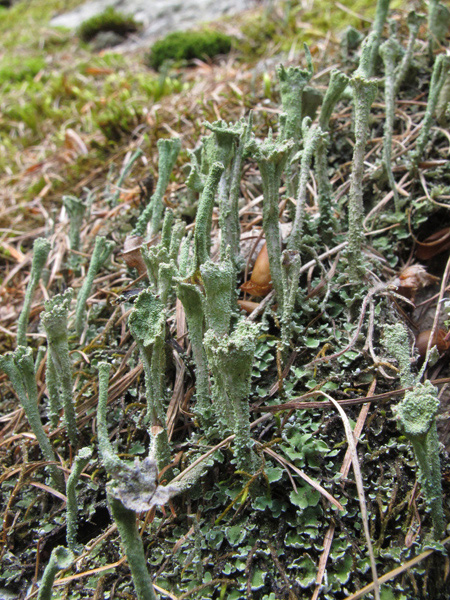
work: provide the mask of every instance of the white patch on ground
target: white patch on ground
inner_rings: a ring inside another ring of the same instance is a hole
[[[142,22],[143,28],[139,35],[132,36],[127,43],[127,47],[137,47],[148,43],[172,31],[188,29],[200,23],[216,19],[224,15],[232,15],[250,8],[256,4],[256,0],[91,0],[69,12],[55,17],[51,22],[51,26],[60,26],[72,29],[76,28],[84,21],[104,11],[107,7],[112,6],[119,12],[133,15],[136,20]]]

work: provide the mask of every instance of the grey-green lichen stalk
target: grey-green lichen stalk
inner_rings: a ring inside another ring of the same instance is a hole
[[[32,431],[35,435],[44,458],[47,462],[51,463],[48,468],[54,485],[59,491],[64,492],[64,479],[61,470],[53,463],[57,462],[55,454],[43,427],[39,411],[38,400],[38,392],[31,349],[22,346],[13,351],[0,356],[0,369],[7,374],[24,410]]]
[[[183,222],[174,220],[174,212],[170,209],[166,209],[162,229],[161,238],[158,244],[148,247],[145,243],[141,249],[142,258],[145,264],[152,291],[159,296],[163,304],[167,305],[169,301],[173,301],[175,297],[175,278],[179,275],[177,262],[180,252],[180,247],[182,239],[185,233],[185,225]]]
[[[75,254],[80,250],[80,239],[83,219],[89,204],[76,196],[66,195],[61,198],[69,217],[69,242],[71,253],[69,263],[72,269],[77,269],[79,265],[80,259],[79,255]]]
[[[45,569],[39,588],[37,599],[40,600],[51,600],[53,584],[57,573],[63,569],[68,569],[72,564],[75,558],[71,550],[61,546],[54,548],[51,554],[50,560]]]
[[[114,247],[114,242],[106,240],[103,236],[97,236],[95,242],[94,248],[87,274],[85,278],[82,286],[78,293],[76,306],[75,319],[75,327],[78,337],[82,334],[85,324],[86,305],[95,278],[100,269],[109,257]]]
[[[284,128],[282,135],[284,139],[292,139],[297,149],[302,133],[302,97],[304,89],[310,80],[314,72],[311,55],[308,46],[304,44],[307,68],[302,70],[300,67],[289,67],[286,69],[281,63],[277,68],[277,73],[280,84],[280,92],[283,112],[286,116]]]
[[[281,183],[281,177],[294,144],[293,140],[274,140],[271,133],[262,144],[253,139],[248,145],[248,150],[254,157],[258,164],[262,179],[264,201],[263,208],[263,225],[267,246],[271,277],[279,305],[282,309],[284,299],[283,290],[283,278],[281,260],[281,245],[279,221],[279,191]],[[296,220],[300,219],[300,214],[296,214]]]
[[[375,97],[377,87],[376,82],[367,78],[371,70],[370,65],[373,50],[373,46],[376,42],[376,37],[372,32],[367,39],[362,50],[360,65],[351,80],[353,92],[354,110],[354,124],[355,142],[352,163],[352,170],[350,180],[349,205],[348,257],[350,281],[354,284],[359,284],[364,276],[364,271],[362,259],[364,209],[363,208],[363,187],[364,161],[366,145],[369,132],[369,123],[370,109]]]
[[[327,154],[329,121],[334,107],[348,84],[350,78],[335,69],[332,71],[329,85],[322,104],[318,123],[313,125],[309,117],[304,118],[302,124],[303,149],[301,156],[300,169],[296,205],[296,214],[288,244],[288,250],[299,250],[302,242],[302,238],[307,197],[307,186],[312,161],[314,156],[316,162],[315,167],[318,174],[317,178],[319,185],[319,199],[321,210],[321,219],[324,223],[330,219],[326,215],[330,213],[331,199],[331,188],[328,177],[327,168]]]
[[[428,381],[422,384],[416,381],[411,371],[411,357],[409,340],[405,327],[400,323],[390,326],[386,326],[384,333],[384,344],[388,351],[399,363],[401,386],[414,388],[406,392],[403,400],[394,408],[398,421],[399,427],[412,444],[419,469],[419,478],[432,518],[435,538],[439,539],[444,531],[444,518],[442,502],[441,468],[440,469],[439,446],[435,417],[439,407],[439,400],[437,396],[437,389]]]
[[[211,167],[201,194],[196,218],[194,240],[194,267],[196,271],[204,262],[206,262],[209,258],[211,243],[211,239],[212,217],[215,197],[224,168],[223,164],[218,162],[214,162]]]
[[[371,34],[372,40],[370,47],[367,65],[366,76],[371,77],[374,75],[379,48],[381,41],[381,37],[388,13],[390,0],[377,0],[376,12]]]
[[[232,260],[236,268],[241,267],[240,249],[239,245],[240,239],[239,206],[240,187],[245,147],[251,133],[252,123],[252,112],[247,121],[242,120],[234,124],[228,124],[222,120],[211,124],[205,122],[205,126],[213,132],[216,143],[216,150],[214,154],[214,160],[223,164],[225,169],[222,174],[218,189],[219,221],[221,232],[221,258],[224,258],[229,246]]]
[[[111,206],[116,206],[120,196],[122,190],[122,186],[126,178],[130,172],[135,162],[142,156],[143,152],[139,147],[129,159],[123,167],[120,174],[119,178],[115,187],[116,188],[114,192],[108,199]]]
[[[206,353],[203,345],[204,325],[205,318],[204,309],[204,296],[198,285],[184,281],[180,281],[177,287],[177,295],[183,306],[185,312],[195,367],[196,387],[196,401],[195,412],[197,417],[203,425],[207,425],[211,417],[210,384],[209,373]]]
[[[67,505],[66,517],[67,525],[67,544],[70,550],[76,552],[78,548],[77,541],[78,517],[78,509],[76,487],[82,472],[92,456],[92,449],[88,447],[84,447],[77,453],[72,470],[68,479],[66,487]]]
[[[400,212],[401,207],[399,201],[399,196],[393,174],[391,158],[392,154],[392,144],[395,109],[395,91],[396,72],[395,68],[398,62],[402,52],[402,48],[393,35],[389,39],[380,46],[380,54],[383,60],[385,69],[385,106],[386,104],[383,144],[383,162],[394,198],[395,211]]]
[[[291,233],[288,242],[288,249],[293,250],[299,250],[301,246],[307,198],[307,187],[312,159],[317,148],[319,137],[319,131],[318,127],[312,126],[310,117],[305,117],[302,124],[303,138],[303,150],[301,156],[299,179],[296,202],[296,211]]]
[[[47,360],[51,360],[53,364],[51,374],[54,378],[48,391],[54,393],[58,392],[64,409],[64,416],[70,442],[73,448],[77,447],[78,437],[75,409],[73,399],[73,387],[71,363],[69,354],[68,331],[68,314],[73,294],[73,290],[69,288],[64,294],[57,295],[45,303],[45,310],[41,317],[41,321],[46,333],[48,346],[48,355]],[[58,402],[54,400],[52,406],[56,406]]]
[[[406,77],[411,66],[416,39],[421,25],[426,19],[425,15],[416,12],[413,10],[409,12],[407,19],[407,23],[409,30],[409,35],[406,50],[403,55],[402,59],[396,70],[396,74],[394,86],[394,95],[397,96],[401,86]]]
[[[391,355],[396,359],[399,367],[400,380],[402,387],[407,388],[413,386],[415,382],[415,378],[411,371],[411,362],[410,343],[407,331],[401,323],[397,323],[394,325],[389,325],[384,328],[383,344]]]
[[[155,506],[166,504],[172,497],[188,488],[203,472],[204,466],[192,469],[190,473],[178,478],[177,482],[166,486],[158,486],[158,466],[152,453],[142,461],[135,459],[134,463],[126,462],[118,457],[109,439],[107,428],[107,402],[110,365],[104,362],[99,364],[99,396],[97,412],[98,437],[99,453],[104,466],[111,479],[107,487],[107,498],[111,513],[118,529],[130,568],[138,600],[156,600],[156,596],[148,569],[142,539],[137,528],[136,513],[141,513],[149,510]]]
[[[51,248],[50,242],[43,238],[37,238],[33,245],[33,253],[32,264],[29,281],[26,290],[22,309],[17,324],[17,346],[27,346],[26,333],[33,294],[39,282]]]
[[[413,53],[414,45],[420,25],[425,20],[424,16],[411,11],[408,15],[407,21],[410,33],[405,53],[395,37],[395,22],[391,22],[391,34],[388,40],[381,45],[379,51],[384,63],[385,71],[385,103],[386,107],[385,114],[386,115],[384,128],[383,145],[383,162],[394,197],[395,209],[398,213],[401,209],[400,201],[393,174],[391,161],[393,132],[395,111],[395,99],[410,67]]]
[[[117,525],[131,571],[138,600],[157,600],[148,570],[142,541],[137,528],[135,511],[125,506],[120,499],[116,498],[114,494],[108,493],[108,501],[114,521]],[[99,363],[99,397],[97,413],[98,437],[99,450],[101,458],[107,472],[113,477],[126,467],[125,463],[116,455],[108,436],[106,419],[109,375],[110,365],[106,363]]]
[[[428,507],[432,517],[435,539],[439,539],[443,535],[445,526],[443,508],[443,494],[441,480],[441,467],[439,453],[439,442],[435,417],[439,408],[439,400],[437,396],[437,390],[428,380],[424,384],[418,383],[413,390],[406,392],[403,400],[395,408],[400,427],[407,438],[411,441],[419,468],[419,478]]]
[[[422,124],[420,133],[417,139],[414,150],[411,154],[411,169],[415,168],[423,154],[433,120],[438,100],[450,67],[450,55],[440,54],[436,58],[433,68],[428,97],[427,106]]]
[[[204,342],[209,362],[214,376],[221,383],[220,387],[216,385],[215,403],[224,403],[221,413],[232,419],[226,424],[235,434],[235,449],[236,461],[238,469],[247,472],[257,470],[258,459],[253,450],[253,442],[251,438],[248,399],[250,391],[251,375],[259,326],[242,319],[231,334],[219,336],[211,329],[206,332]]]
[[[181,141],[178,137],[171,139],[160,139],[157,143],[159,153],[158,172],[158,180],[156,188],[147,206],[141,214],[138,220],[134,231],[134,235],[144,236],[146,232],[148,223],[150,222],[150,237],[156,234],[159,229],[164,208],[163,198],[169,182],[170,176],[181,148]]]
[[[232,302],[235,296],[235,286],[234,267],[228,254],[224,260],[219,263],[215,263],[209,260],[203,264],[200,268],[201,275],[206,294],[205,303],[205,310],[207,326],[213,330],[219,336],[224,335],[229,333],[230,323],[232,312]]]
[[[450,24],[450,8],[439,0],[429,0],[428,5],[428,24],[429,46],[429,53],[431,57],[433,55],[433,51],[437,45],[445,40]]]
[[[113,519],[117,526],[131,572],[138,600],[155,600],[157,599],[149,573],[141,536],[140,536],[136,521],[136,512],[125,507],[121,501],[108,493],[108,502]]]
[[[166,466],[170,459],[170,451],[167,437],[165,399],[165,339],[166,317],[163,303],[151,292],[145,290],[139,294],[129,318],[130,329],[139,349],[144,368],[147,399],[147,419],[150,425],[150,435],[155,448],[157,464],[160,469]]]
[[[318,194],[319,218],[319,229],[321,236],[325,243],[330,243],[334,228],[333,209],[333,194],[328,172],[328,149],[330,141],[329,136],[329,125],[332,113],[337,103],[341,97],[349,83],[349,77],[337,69],[333,69],[331,73],[330,80],[320,111],[317,129],[317,140],[314,155]]]

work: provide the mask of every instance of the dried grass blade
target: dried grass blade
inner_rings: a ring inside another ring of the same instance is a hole
[[[278,454],[269,448],[265,448],[264,451],[278,461],[288,466],[305,481],[325,497],[336,507],[340,510],[344,510],[344,507],[326,490],[322,487],[319,483],[312,479],[302,471],[283,457]]]
[[[437,550],[431,549],[423,552],[416,557],[408,561],[402,565],[385,574],[379,578],[379,583],[382,584],[396,577],[405,571],[408,570],[435,552]],[[358,600],[368,593],[374,591],[374,583],[371,583],[353,594],[347,597],[343,600]],[[441,541],[444,546],[450,542],[450,536]]]
[[[279,463],[283,468],[286,472],[290,480],[295,493],[299,492],[298,491],[297,487],[291,473],[288,468],[287,465],[285,465],[281,459],[282,457],[277,456],[273,456],[274,459],[279,462]]]
[[[67,502],[67,497],[53,488],[47,485],[40,483],[41,482],[30,481],[29,484],[35,487],[43,490],[53,495],[58,498],[64,502]]]
[[[359,498],[361,514],[368,550],[371,566],[373,581],[373,589],[376,600],[380,600],[379,584],[377,570],[370,536],[365,498],[362,477],[357,454],[355,440],[350,423],[346,414],[339,404],[329,395],[325,392],[321,392],[335,407],[338,411],[342,419],[352,459],[352,464]]]
[[[326,533],[324,538],[323,551],[319,560],[318,571],[316,576],[315,589],[311,600],[317,600],[320,592],[320,588],[325,574],[326,567],[334,536],[335,528],[334,522],[332,523]],[[370,403],[369,402],[362,407],[353,433],[357,444],[357,442],[362,432],[370,407]],[[343,478],[346,478],[351,464],[351,453],[350,448],[348,448],[345,455],[340,471]],[[375,390],[376,384],[376,380],[374,379],[367,394],[368,397],[372,396]]]
[[[319,560],[317,576],[316,575],[315,589],[311,600],[317,600],[321,589],[321,584],[324,576],[329,555],[331,549],[332,543],[334,537],[335,527],[334,523],[332,523],[326,533],[324,538],[323,551]]]
[[[184,396],[184,376],[186,371],[186,367],[183,361],[179,358],[178,354],[174,351],[173,356],[176,367],[176,374],[174,387],[171,399],[167,410],[166,419],[166,423],[169,441],[171,441],[176,421],[178,417]]]
[[[205,460],[217,450],[225,446],[229,443],[235,439],[235,434],[232,434],[213,447],[204,454],[198,458],[183,471],[171,480],[171,483],[175,483],[181,480],[193,469],[200,463]],[[264,415],[251,423],[250,427],[253,428],[257,425],[267,420],[268,415]]]

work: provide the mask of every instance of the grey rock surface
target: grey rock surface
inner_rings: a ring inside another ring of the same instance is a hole
[[[102,12],[109,6],[113,6],[117,11],[133,15],[136,20],[142,22],[143,26],[142,31],[137,35],[130,37],[124,45],[131,48],[146,45],[169,32],[177,30],[186,30],[202,22],[213,20],[223,15],[232,15],[250,8],[256,5],[258,0],[90,0],[72,11],[55,17],[50,24],[54,26],[61,26],[73,29],[77,27],[85,20]]]

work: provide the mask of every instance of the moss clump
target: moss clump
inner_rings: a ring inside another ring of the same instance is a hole
[[[3,60],[0,66],[0,85],[6,84],[10,85],[14,83],[18,83],[32,80],[38,73],[46,68],[46,63],[43,57],[29,57],[25,58],[21,57],[8,57],[8,59]]]
[[[132,105],[126,105],[114,100],[109,105],[106,111],[100,114],[96,120],[97,125],[106,138],[110,141],[117,142],[130,135],[135,128],[139,123],[142,117],[142,113],[139,107]]]
[[[240,40],[239,47],[240,54],[244,60],[249,60],[263,56],[267,51],[269,43],[277,39],[280,34],[283,37],[292,37],[292,31],[287,32],[283,22],[279,22],[272,19],[268,11],[263,11],[245,19],[241,29],[244,38]]]
[[[180,31],[171,33],[155,43],[151,49],[147,59],[148,64],[157,71],[165,61],[170,60],[178,61],[185,60],[191,60],[195,58],[213,57],[219,54],[225,54],[229,52],[232,46],[232,38],[224,33],[209,29],[204,29],[200,31]]]
[[[96,35],[102,32],[113,32],[122,36],[126,36],[139,30],[140,24],[130,15],[126,15],[116,11],[113,7],[108,7],[105,11],[83,22],[78,29],[78,34],[82,41],[88,42],[94,39]]]

